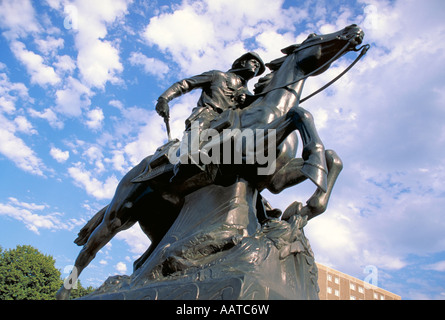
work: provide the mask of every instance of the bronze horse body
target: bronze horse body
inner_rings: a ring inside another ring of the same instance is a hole
[[[301,44],[288,47],[282,50],[285,55],[267,65],[273,72],[259,81],[257,97],[250,105],[239,112],[240,127],[254,129],[274,129],[278,153],[275,172],[269,175],[249,176],[258,191],[267,189],[273,193],[278,193],[309,178],[316,184],[317,189],[304,207],[299,203],[292,203],[280,218],[285,220],[297,213],[310,219],[326,210],[328,200],[335,181],[342,168],[341,160],[334,151],[325,149],[317,133],[311,114],[299,106],[300,97],[306,77],[323,73],[332,62],[361,43],[364,35],[362,30],[356,25],[351,25],[338,32],[326,35],[311,35]],[[148,182],[134,183],[134,179],[144,173],[156,154],[147,157],[125,175],[118,185],[114,196],[110,204],[101,210],[82,228],[75,243],[83,246],[76,260],[72,274],[57,293],[57,299],[68,299],[70,291],[70,281],[75,281],[82,271],[94,258],[97,252],[119,232],[128,229],[138,221],[141,228],[152,242],[150,247],[141,258],[136,261],[134,266],[135,270],[145,261],[173,224],[181,209],[185,195],[191,192],[214,182],[205,175],[199,175],[183,183],[171,183],[172,170],[168,170],[157,178]],[[304,145],[302,159],[296,157],[298,139],[295,131],[299,132]]]

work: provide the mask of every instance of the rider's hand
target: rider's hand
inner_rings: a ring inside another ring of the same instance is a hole
[[[160,97],[156,105],[156,110],[159,115],[164,118],[164,119],[169,118],[169,106],[167,100],[164,98]]]

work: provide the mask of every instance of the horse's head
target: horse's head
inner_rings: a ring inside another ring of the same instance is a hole
[[[363,42],[364,33],[358,25],[353,24],[337,32],[324,35],[310,34],[305,41],[300,44],[295,44],[280,50],[286,55],[265,64],[272,72],[260,79],[254,89],[255,94],[264,94],[279,88],[283,88],[298,81],[308,77],[318,75],[327,70],[333,62],[349,51],[359,51],[356,47]],[[365,53],[363,49],[361,55]]]
[[[361,28],[354,24],[353,24],[337,32],[324,35],[310,34],[307,39],[300,44],[290,46],[282,50],[282,52],[288,55],[295,54],[298,56],[298,67],[302,69],[306,74],[313,72],[311,75],[316,75],[321,73],[328,69],[331,63],[339,58],[347,52],[356,50],[356,46],[361,45],[364,35],[364,33]]]

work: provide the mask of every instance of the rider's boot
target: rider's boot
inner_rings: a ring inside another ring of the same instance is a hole
[[[325,150],[323,145],[320,143],[311,142],[303,148],[303,152],[302,156],[304,160],[304,163],[301,172],[308,178],[318,186],[323,192],[327,192],[327,175],[328,173],[325,155]]]

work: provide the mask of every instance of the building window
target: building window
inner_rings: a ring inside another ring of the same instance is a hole
[[[373,297],[374,295],[374,299],[378,299],[378,294],[374,292]]]
[[[358,289],[359,293],[364,293],[364,291],[363,287],[359,286]]]
[[[339,284],[339,278],[337,277],[335,277],[334,282],[337,284]]]
[[[350,283],[350,289],[352,290],[356,290],[356,287],[354,283]]]
[[[339,296],[339,290],[335,290],[334,292],[335,296]]]
[[[350,296],[350,300],[356,300],[356,297],[352,295]]]
[[[330,294],[332,294],[332,288],[331,287],[327,287],[327,292]]]
[[[380,300],[385,300],[385,298],[382,294],[380,297]]]
[[[328,281],[332,281],[332,275],[328,274],[327,277]]]

